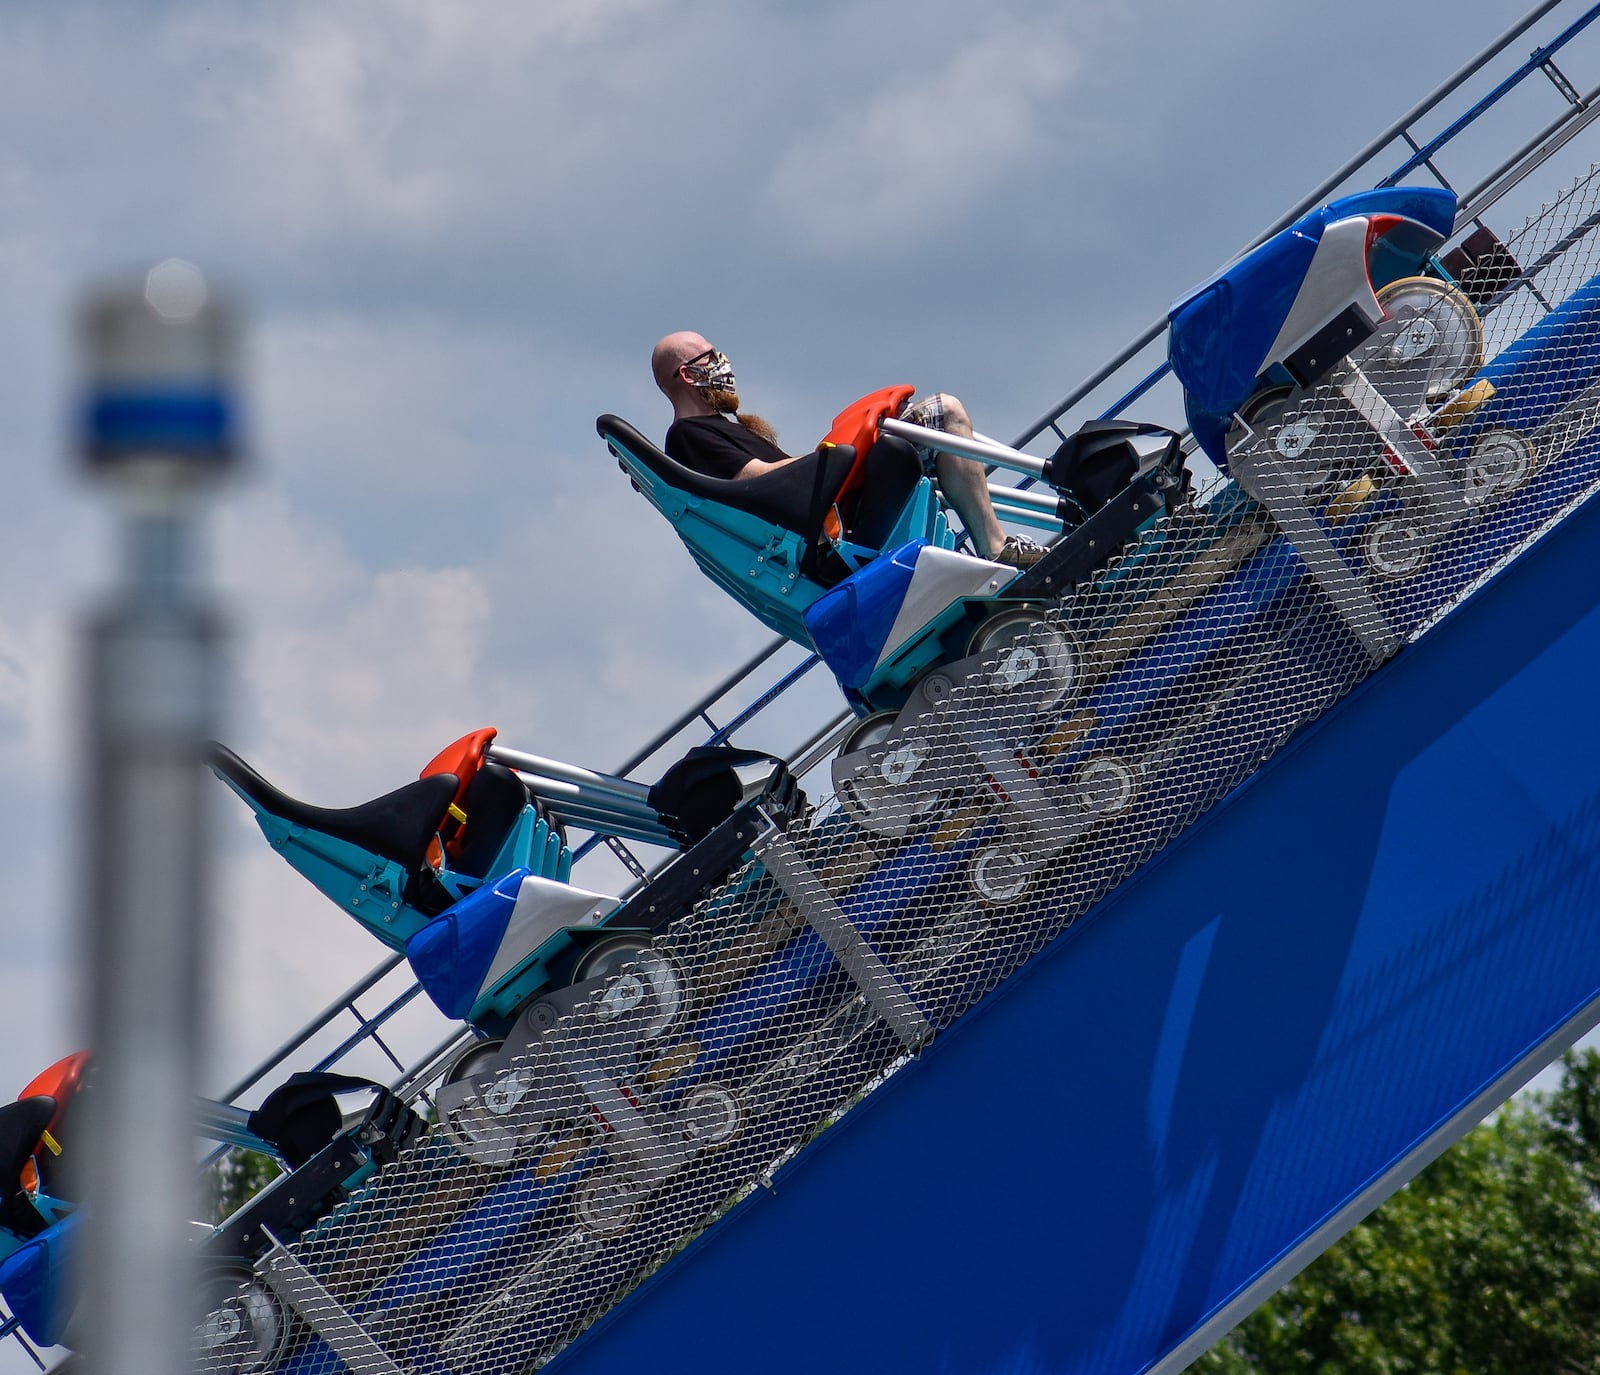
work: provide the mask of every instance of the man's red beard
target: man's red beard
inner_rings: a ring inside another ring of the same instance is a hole
[[[707,389],[701,392],[702,397],[719,413],[730,415],[747,429],[769,443],[776,443],[776,429],[760,415],[741,413],[739,409],[739,396],[736,391]]]

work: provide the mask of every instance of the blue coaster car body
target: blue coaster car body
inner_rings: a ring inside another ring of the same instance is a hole
[[[424,990],[446,1016],[467,1022],[487,1036],[503,1036],[528,1000],[576,977],[589,951],[623,933],[645,937],[666,926],[737,859],[767,820],[781,825],[803,801],[783,765],[764,756],[725,748],[692,751],[651,790],[661,810],[640,804],[658,829],[655,843],[681,846],[685,853],[627,901],[575,887],[569,880],[572,858],[560,825],[521,775],[487,757],[494,730],[471,733],[442,752],[416,782],[354,809],[309,807],[279,791],[230,751],[214,746],[212,769],[247,804],[273,847],[342,910],[352,914],[385,945],[405,953]]]
[[[69,1328],[75,1307],[75,1297],[69,1282],[82,1215],[72,1212],[37,1235],[19,1243],[0,1264],[0,1296],[32,1342],[45,1347],[69,1344]]]
[[[1389,283],[1418,272],[1453,229],[1456,206],[1454,193],[1439,187],[1393,187],[1357,193],[1311,211],[1174,304],[1169,313],[1169,361],[1184,390],[1187,417],[1200,447],[1220,469],[1227,471],[1226,441],[1234,416],[1252,396],[1271,385],[1311,385],[1372,332],[1384,317],[1375,293]]]
[[[593,931],[620,906],[615,899],[549,881],[542,883],[528,869],[519,867],[468,894],[424,926],[406,943],[407,959],[425,991],[444,1015],[490,1030],[504,1029],[528,997],[558,981],[569,964],[578,932]]]

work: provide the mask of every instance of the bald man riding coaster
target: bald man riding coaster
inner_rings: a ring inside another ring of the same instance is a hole
[[[759,416],[741,412],[735,376],[727,357],[696,332],[680,331],[661,338],[652,351],[652,370],[657,385],[673,406],[674,418],[663,446],[668,457],[704,476],[722,479],[752,478],[797,461],[775,444],[774,428]],[[975,459],[940,452],[924,454],[947,502],[958,512],[981,557],[1017,568],[1031,567],[1045,551],[1031,539],[1003,531],[992,505],[983,465]],[[975,433],[961,401],[949,394],[936,394],[908,404],[898,418],[914,424],[969,439]]]

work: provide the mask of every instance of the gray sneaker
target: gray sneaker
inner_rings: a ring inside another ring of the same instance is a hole
[[[1030,568],[1041,560],[1047,551],[1045,548],[1026,536],[1009,534],[1000,551],[993,555],[991,561],[1014,567],[1020,570]]]

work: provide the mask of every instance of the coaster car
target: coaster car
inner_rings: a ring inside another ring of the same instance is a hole
[[[1442,188],[1398,187],[1357,193],[1313,210],[1178,301],[1169,312],[1169,360],[1184,390],[1187,417],[1199,446],[1221,470],[1228,471],[1229,437],[1287,389],[1307,389],[1328,376],[1342,359],[1381,331],[1407,362],[1425,353],[1449,353],[1455,362],[1427,373],[1435,389],[1449,390],[1448,374],[1461,366],[1462,341],[1439,339],[1429,305],[1398,285],[1416,275],[1452,232],[1456,208],[1455,194]],[[1472,317],[1457,328],[1470,335],[1477,316]],[[1426,322],[1419,330],[1405,327],[1418,320]]]
[[[669,519],[702,570],[770,628],[823,656],[858,715],[899,708],[908,699],[914,680],[930,666],[965,657],[984,623],[1066,587],[1111,555],[1182,493],[1185,481],[1171,432],[1127,422],[1099,423],[1048,461],[985,440],[964,440],[894,419],[914,389],[901,385],[867,395],[842,412],[817,450],[755,479],[707,478],[675,462],[627,422],[608,414],[596,426],[636,488]],[[990,488],[998,512],[1010,519],[1060,532],[1100,517],[1069,550],[1057,549],[1026,577],[1011,567],[956,553],[956,539],[916,451],[919,444],[977,456],[1049,484],[1049,495],[1000,486]],[[1125,464],[1125,479],[1114,493],[1087,492],[1084,482]]]
[[[781,760],[724,746],[695,748],[650,787],[498,746],[493,728],[463,736],[430,762],[415,783],[348,810],[313,807],[282,794],[229,750],[215,746],[212,768],[249,806],[272,846],[343,910],[351,913],[390,948],[404,952],[422,987],[445,1015],[469,1023],[483,1038],[454,1061],[436,1102],[447,1130],[473,1150],[496,1123],[474,1083],[492,1078],[584,1001],[602,997],[613,1017],[643,1030],[671,1017],[684,996],[682,972],[656,950],[656,939],[737,863],[759,837],[790,822],[805,802]],[[680,850],[678,857],[625,900],[570,884],[571,857],[564,822]]]
[[[983,440],[965,440],[894,419],[913,389],[900,386],[869,395],[842,413],[818,450],[759,478],[733,481],[707,478],[680,466],[620,418],[603,415],[597,426],[633,483],[670,520],[703,570],[772,628],[816,652],[828,665],[858,718],[833,765],[834,784],[860,824],[887,836],[904,833],[902,808],[883,794],[905,792],[923,758],[903,737],[921,738],[928,715],[948,700],[992,680],[1006,683],[1013,714],[1029,720],[1060,709],[1082,689],[1083,647],[1049,609],[1187,498],[1188,486],[1177,436],[1157,426],[1121,421],[1091,422],[1044,460]],[[997,486],[991,490],[998,513],[1069,532],[1026,572],[959,553],[912,443],[990,460],[1046,482],[1050,496]],[[793,519],[795,492],[806,493],[805,519]]]
[[[1443,260],[1433,256],[1452,230],[1456,199],[1445,189],[1398,187],[1347,196],[1302,218],[1174,305],[1170,314],[1169,355],[1197,440],[1212,459],[1270,511],[1326,593],[1378,658],[1397,647],[1396,628],[1415,624],[1450,595],[1453,579],[1411,581],[1430,557],[1467,561],[1497,541],[1480,528],[1499,499],[1527,482],[1560,416],[1570,415],[1600,374],[1600,354],[1589,342],[1600,323],[1600,287],[1587,282],[1486,364],[1480,309],[1493,309],[1522,279],[1521,268],[1490,230],[1480,227]],[[1328,531],[1362,507],[1363,532],[1354,564],[1331,544]],[[1373,586],[1370,598],[1356,584],[1362,574]]]
[[[1394,187],[1347,196],[1306,215],[1178,302],[1170,311],[1169,355],[1196,438],[1206,453],[1269,510],[1301,551],[1326,592],[1354,616],[1356,599],[1311,514],[1331,498],[1336,515],[1365,500],[1380,481],[1398,498],[1368,529],[1361,552],[1368,571],[1380,578],[1406,577],[1420,565],[1428,548],[1497,494],[1526,479],[1526,447],[1501,433],[1479,441],[1484,425],[1457,430],[1495,394],[1493,381],[1477,372],[1484,360],[1483,330],[1474,301],[1434,255],[1454,228],[1455,196],[1443,188]],[[1485,303],[1519,273],[1515,263],[1486,229],[1472,236],[1482,255],[1487,237],[1494,273],[1464,276]],[[1381,655],[1394,647],[1380,636],[1368,646]]]
[[[290,1325],[279,1297],[252,1274],[252,1264],[276,1242],[292,1241],[422,1135],[422,1118],[384,1088],[367,1080],[325,1073],[295,1074],[251,1112],[205,1099],[195,1105],[198,1135],[276,1158],[286,1171],[198,1243],[204,1303],[210,1313],[195,1337],[210,1369],[235,1375],[270,1368],[280,1354]],[[76,1345],[82,1297],[74,1280],[74,1263],[82,1242],[84,1215],[71,1197],[65,1168],[93,1081],[90,1052],[80,1052],[60,1060],[28,1084],[16,1102],[0,1106],[0,1293],[26,1336],[41,1346]],[[343,1109],[343,1097],[354,1094],[362,1099],[353,1112]]]

